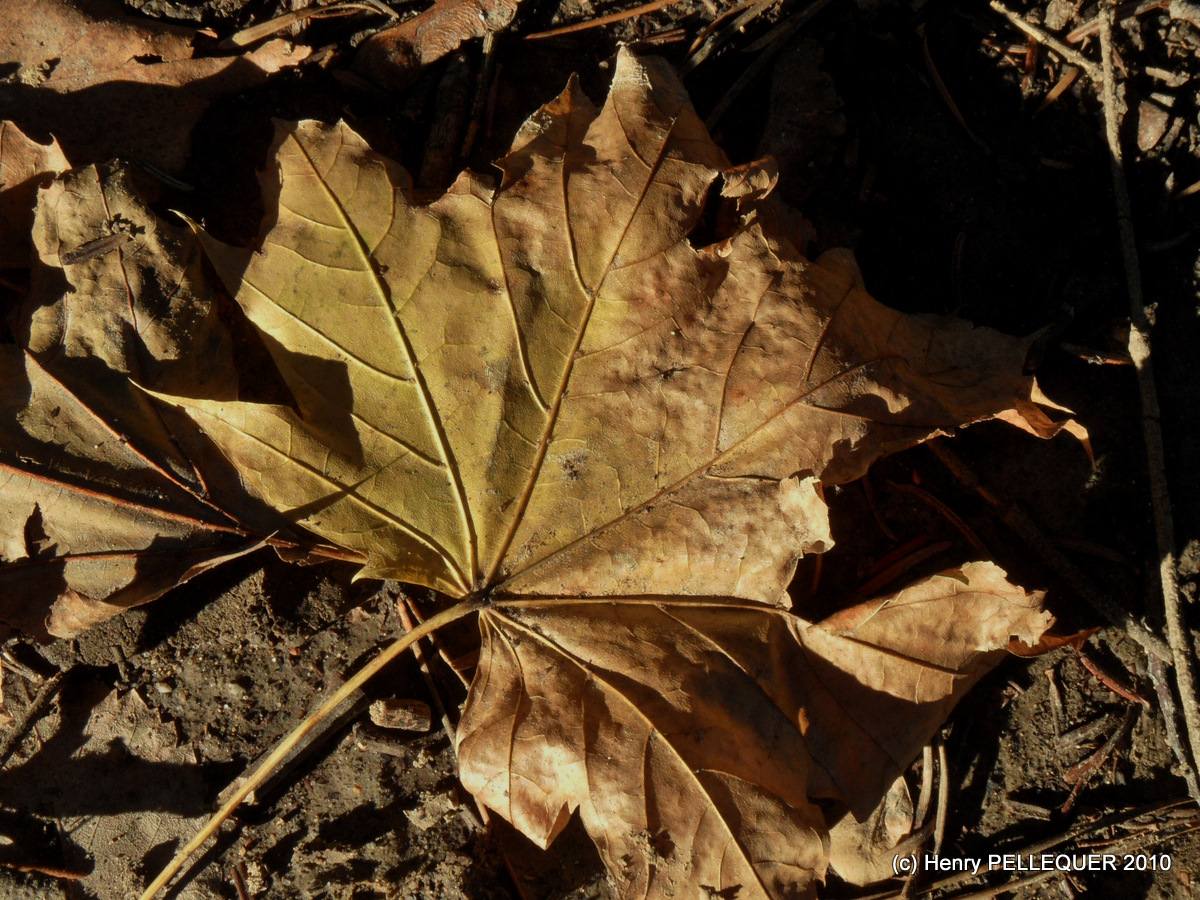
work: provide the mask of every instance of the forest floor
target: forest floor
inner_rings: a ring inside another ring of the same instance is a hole
[[[1042,331],[1036,362],[1040,384],[1090,431],[1096,461],[1067,436],[1045,443],[994,423],[967,430],[952,446],[986,491],[1025,511],[1051,546],[1161,634],[1155,529],[1137,373],[1124,357],[1130,314],[1101,101],[1083,74],[1059,93],[1066,66],[984,2],[835,0],[803,24],[748,87],[724,101],[762,49],[757,41],[806,8],[804,0],[768,5],[684,79],[699,113],[735,164],[774,154],[782,172],[779,191],[812,224],[810,255],[831,247],[853,247],[873,295],[904,312],[952,313],[1015,335]],[[8,635],[3,691],[18,722],[50,672],[64,677],[0,776],[0,898],[120,896],[75,875],[112,869],[113,885],[151,876],[209,811],[217,794],[382,643],[399,632],[396,584],[350,580],[351,567],[290,567],[265,550],[193,581],[74,640],[42,644]],[[833,610],[895,560],[892,585],[972,559],[977,551],[937,502],[957,515],[1017,584],[1044,589],[1063,634],[1100,627],[1085,647],[1005,662],[966,697],[942,731],[950,794],[940,853],[958,858],[1023,851],[1096,819],[1187,796],[1141,646],[1086,604],[1080,585],[1053,569],[1011,527],[1010,506],[993,507],[925,447],[894,456],[830,495],[836,546],[821,562],[803,560],[792,590],[799,611],[811,617]],[[247,809],[198,865],[178,896],[558,900],[612,897],[600,863],[578,822],[546,855],[497,821],[487,825],[456,781],[452,744],[438,722],[424,735],[382,730],[360,715],[340,727],[272,793]],[[527,35],[616,11],[609,3],[526,0],[513,24],[496,36],[483,116],[472,120],[472,100],[482,76],[479,41],[429,67],[410,89],[392,94],[343,75],[351,46],[378,18],[312,20],[293,39],[327,51],[255,88],[215,100],[195,127],[190,159],[177,177],[195,190],[166,189],[155,209],[184,211],[230,241],[257,234],[256,180],[270,137],[270,117],[344,119],[417,175],[418,189],[437,193],[466,165],[481,171],[505,152],[517,126],[577,73],[590,97],[601,98],[620,41],[682,63],[694,38],[730,5],[692,0],[599,28],[531,41]],[[1146,296],[1152,305],[1153,346],[1186,618],[1200,627],[1194,600],[1200,572],[1200,303],[1197,286],[1200,233],[1200,9],[1175,3],[1120,6],[1114,40],[1128,103],[1121,133]],[[1137,833],[1133,845],[1170,871],[1083,872],[1019,888],[1020,897],[1182,898],[1200,896],[1200,839],[1193,833],[1158,844],[1171,812]],[[144,16],[207,26],[222,37],[284,11],[276,0],[126,0]],[[1085,0],[1012,1],[1014,11],[1063,39],[1099,12]],[[415,662],[405,658],[369,686],[371,696],[434,700]],[[456,673],[432,656],[432,680],[453,717],[466,692]],[[1069,44],[1098,66],[1100,45],[1094,34]],[[977,884],[942,887],[931,896],[984,896]],[[831,881],[822,896],[882,896]],[[1099,667],[1147,703],[1114,692],[1093,670]],[[943,876],[926,872],[908,896],[921,896]],[[478,135],[464,157],[463,130],[474,121]],[[447,138],[447,110],[462,114]],[[141,835],[140,854],[124,838]]]

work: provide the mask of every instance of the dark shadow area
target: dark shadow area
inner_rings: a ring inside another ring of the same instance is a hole
[[[0,867],[32,867],[67,870],[69,864],[63,846],[59,827],[52,819],[35,815],[24,809],[0,808],[0,834],[8,839],[8,843],[0,843]]]
[[[7,806],[48,816],[63,817],[106,815],[130,812],[168,811],[191,817],[207,813],[200,768],[193,764],[164,762],[136,756],[126,743],[127,737],[114,732],[102,754],[90,753],[81,757],[76,753],[90,739],[85,729],[93,708],[110,690],[83,667],[77,667],[60,692],[61,726],[29,761],[0,771],[0,790]]]
[[[153,648],[172,637],[182,623],[191,619],[202,609],[211,602],[213,597],[231,589],[270,559],[271,551],[264,552],[241,558],[207,573],[174,591],[166,598],[138,609],[134,614],[139,617],[136,645],[139,649]]]
[[[217,73],[182,86],[116,81],[62,93],[43,87],[33,87],[14,80],[0,86],[0,105],[6,109],[6,115],[28,134],[44,140],[52,133],[75,166],[118,158],[137,158],[168,172],[179,172],[188,156],[192,128],[209,104],[217,97],[263,84],[267,76],[257,65],[238,57]],[[147,116],[153,110],[153,127],[148,127]]]

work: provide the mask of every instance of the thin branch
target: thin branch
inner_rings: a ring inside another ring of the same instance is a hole
[[[999,0],[993,0],[990,4],[991,8],[1002,15],[1013,25],[1048,48],[1068,62],[1085,72],[1094,83],[1098,83],[1103,79],[1100,67],[1079,52],[1026,20],[1015,12],[1010,10]]]
[[[593,19],[573,23],[538,33],[527,35],[525,40],[535,40],[563,35],[619,22],[640,15],[654,12],[680,2],[680,0],[651,0],[653,1],[627,10],[620,11]]]
[[[45,708],[57,693],[64,674],[60,672],[52,676],[43,684],[34,698],[23,712],[20,721],[12,724],[9,730],[0,741],[0,770],[4,767],[9,758],[41,715]]]
[[[832,0],[816,0],[806,8],[794,14],[778,26],[765,37],[769,42],[766,46],[729,89],[705,120],[706,126],[711,130],[721,120],[741,95],[766,69],[777,54],[785,47],[800,28],[828,5]]]
[[[1151,360],[1150,324],[1146,309],[1119,132],[1124,101],[1118,95],[1114,69],[1112,35],[1113,7],[1110,3],[1102,9],[1100,35],[1103,71],[1102,101],[1111,172],[1130,307],[1129,353],[1134,363],[1141,398],[1143,431],[1156,532],[1163,613],[1190,753],[1182,755],[1179,761],[1194,779],[1200,754],[1200,709],[1197,700],[1192,647],[1180,606],[1175,559],[1175,541],[1158,396]]]
[[[1150,655],[1148,659],[1148,673],[1156,694],[1165,727],[1167,742],[1177,760],[1185,759],[1187,754],[1178,728],[1179,716],[1172,692],[1167,667],[1160,658]],[[1200,783],[1197,779],[1196,772],[1189,767],[1184,767],[1184,776],[1189,795],[1200,806]]]

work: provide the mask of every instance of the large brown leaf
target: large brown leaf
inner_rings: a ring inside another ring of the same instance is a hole
[[[952,318],[904,316],[871,299],[845,255],[810,263],[773,232],[761,207],[775,180],[768,166],[733,169],[711,141],[667,64],[622,53],[606,105],[597,110],[574,84],[526,123],[500,166],[501,183],[466,172],[440,201],[422,209],[409,200],[409,176],[343,125],[280,125],[263,187],[268,216],[255,252],[203,239],[216,268],[260,333],[295,399],[295,406],[163,396],[187,410],[259,497],[300,525],[367,558],[362,575],[397,578],[457,597],[486,596],[485,655],[467,707],[460,746],[467,785],[538,841],[549,841],[578,806],[626,896],[695,896],[740,885],[748,896],[806,896],[825,868],[824,822],[811,797],[837,798],[865,817],[965,688],[1015,635],[1033,639],[1046,625],[1034,602],[987,566],[940,578],[914,595],[814,628],[784,612],[786,586],[801,554],[831,545],[820,486],[856,479],[877,457],[973,422],[999,417],[1045,437],[1059,429],[1037,405],[1042,395],[1022,370],[1028,344]],[[697,249],[689,241],[716,180],[739,205],[732,231]]]
[[[411,205],[406,173],[372,151],[346,126],[308,122],[278,130],[274,167],[262,179],[270,214],[257,252],[205,242],[216,267],[266,341],[300,408],[192,400],[184,404],[263,498],[327,539],[369,555],[371,575],[394,577],[461,596],[480,590],[511,594],[696,593],[777,602],[801,552],[830,543],[814,484],[852,481],[877,457],[967,423],[1003,415],[1045,435],[1056,430],[1032,401],[1036,386],[1021,370],[1028,344],[953,318],[902,316],[871,299],[844,268],[811,264],[749,220],[725,240],[697,251],[688,242],[709,185],[726,165],[666,65],[624,54],[606,107],[596,110],[574,85],[525,125],[505,160],[501,186],[469,172],[428,209]]]

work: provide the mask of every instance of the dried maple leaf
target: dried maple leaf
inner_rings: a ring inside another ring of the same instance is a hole
[[[128,15],[121,4],[107,0],[0,0],[0,58],[19,67],[0,89],[0,105],[28,130],[54,133],[75,164],[134,156],[170,172],[181,169],[187,157],[192,127],[213,98],[261,84],[269,74],[302,61],[308,52],[276,39],[243,56],[199,57],[192,46],[197,38],[196,30]]]
[[[0,268],[29,266],[30,260],[29,234],[32,223],[38,185],[50,176],[63,172],[68,168],[68,163],[56,141],[44,145],[30,139],[12,123],[0,121]]]
[[[260,333],[297,402],[292,406],[173,397],[220,447],[254,493],[304,527],[368,559],[362,571],[490,602],[481,619],[486,645],[460,733],[463,780],[488,803],[544,844],[577,806],[626,897],[695,896],[739,888],[739,897],[807,897],[826,866],[825,821],[810,797],[837,797],[864,817],[966,687],[1014,636],[1035,641],[1047,623],[1037,604],[986,564],[943,576],[896,598],[812,627],[781,609],[799,555],[831,544],[820,486],[856,479],[875,458],[968,423],[999,417],[1044,436],[1058,429],[1037,406],[1037,385],[1021,372],[1028,344],[951,318],[904,316],[872,300],[843,255],[811,264],[771,231],[758,209],[775,181],[768,169],[732,168],[711,141],[667,64],[622,53],[606,105],[597,111],[574,84],[525,124],[500,166],[501,183],[467,172],[431,207],[412,205],[407,175],[342,124],[279,126],[271,169],[261,178],[267,215],[258,252],[204,241],[217,270]],[[721,177],[740,208],[733,231],[705,248],[689,243],[711,184]]]
[[[41,194],[33,236],[40,260],[17,327],[21,346],[0,345],[0,560],[0,620],[36,634],[72,635],[128,607],[147,602],[199,572],[256,548],[287,523],[242,492],[237,476],[176,411],[162,407],[129,380],[166,390],[232,397],[236,387],[229,335],[217,320],[212,292],[201,275],[199,251],[185,232],[160,223],[132,193],[122,172],[111,174],[91,167],[61,176]],[[116,236],[127,238],[94,255],[79,250]]]

